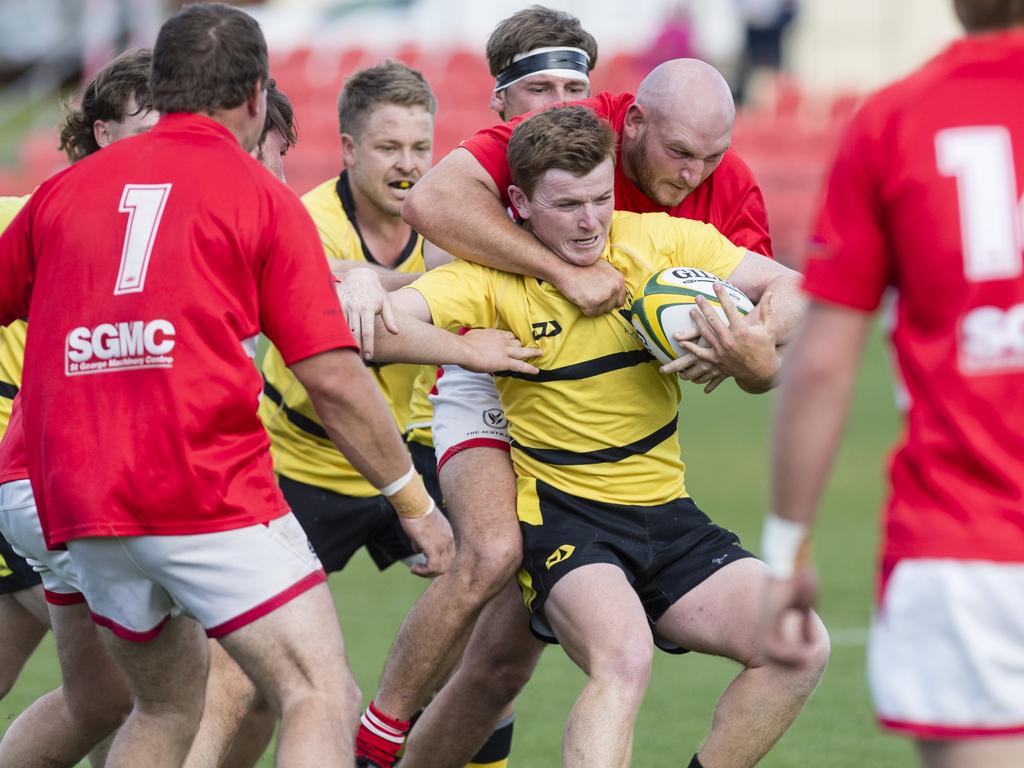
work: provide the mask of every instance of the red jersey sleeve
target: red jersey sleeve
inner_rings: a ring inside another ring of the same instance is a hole
[[[728,201],[727,209],[712,217],[722,234],[735,244],[770,258],[774,258],[768,227],[768,217],[763,195],[750,168],[736,152],[730,151],[723,162],[729,162],[729,173],[720,174],[718,168],[711,177],[716,185],[716,200]],[[719,183],[730,187],[719,196],[717,187]]]
[[[507,206],[511,205],[507,192],[509,186],[512,182],[507,159],[507,149],[512,132],[519,123],[544,109],[565,104],[578,104],[593,110],[598,116],[614,122],[618,102],[625,100],[632,102],[632,94],[623,94],[617,97],[603,93],[593,97],[577,101],[554,104],[516,117],[505,123],[501,123],[479,131],[472,137],[463,141],[460,146],[468,150],[492,178],[498,188],[503,204]]]
[[[21,317],[25,317],[28,313],[34,276],[34,263],[31,238],[30,202],[18,214],[0,236],[0,274],[4,275],[0,283],[0,325],[7,325]]]
[[[814,297],[829,302],[868,312],[876,310],[890,279],[891,261],[882,221],[878,168],[883,168],[876,155],[878,142],[872,139],[880,133],[880,128],[872,125],[863,111],[846,130],[828,177],[824,198],[805,268],[804,289]]]
[[[494,181],[504,204],[509,205],[507,190],[512,181],[507,159],[507,149],[513,128],[522,118],[515,118],[509,123],[503,123],[479,131],[472,137],[462,142],[461,146],[469,151]]]
[[[359,348],[350,332],[335,292],[335,282],[330,273],[315,226],[297,197],[286,191],[276,198],[281,204],[274,209],[272,232],[262,269],[259,283],[261,328],[280,352],[284,361],[288,365],[322,352],[337,348]]]

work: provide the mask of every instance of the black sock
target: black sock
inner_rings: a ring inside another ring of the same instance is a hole
[[[692,758],[687,768],[704,768],[700,762],[697,753]]]
[[[470,766],[481,764],[502,763],[508,761],[511,751],[515,714],[499,722],[485,744],[470,762]]]

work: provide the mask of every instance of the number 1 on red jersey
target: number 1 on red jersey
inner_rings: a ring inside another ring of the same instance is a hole
[[[142,292],[156,235],[172,185],[168,183],[155,185],[128,184],[124,187],[118,212],[128,214],[125,238],[114,295]]]
[[[1024,204],[1018,201],[1011,134],[1005,126],[970,126],[946,129],[938,132],[935,141],[938,169],[943,175],[956,178],[958,195],[965,278],[971,282],[1016,278],[1024,271],[1022,248],[1024,237]]]

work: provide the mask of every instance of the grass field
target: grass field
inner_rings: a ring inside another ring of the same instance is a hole
[[[827,767],[832,768],[876,768],[914,765],[910,743],[880,734],[874,725],[864,674],[864,632],[869,619],[878,512],[883,486],[883,459],[897,432],[887,359],[877,332],[868,351],[847,436],[816,536],[816,560],[822,576],[821,612],[833,635],[833,656],[825,677],[796,725],[762,763],[766,768]],[[772,398],[745,396],[730,384],[708,397],[693,385],[686,388],[681,420],[688,488],[700,505],[719,522],[738,531],[748,545],[756,548],[768,492],[768,434]],[[685,766],[708,728],[715,699],[737,670],[730,662],[706,657],[657,655],[653,679],[637,728],[633,765],[645,768]],[[366,696],[372,695],[395,629],[424,583],[397,568],[379,575],[368,558],[359,556],[345,573],[334,575],[331,581],[356,675]],[[582,675],[558,648],[547,649],[536,675],[519,700],[512,764],[524,768],[557,766],[562,723],[582,683]],[[53,645],[48,638],[32,659],[17,686],[0,705],[0,727],[5,727],[35,696],[58,683]],[[273,765],[268,753],[259,765]]]

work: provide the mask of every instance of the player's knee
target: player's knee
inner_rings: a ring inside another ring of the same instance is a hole
[[[362,693],[356,681],[346,668],[337,668],[332,672],[322,667],[319,674],[311,676],[305,674],[293,677],[281,684],[275,696],[270,696],[270,703],[281,717],[287,716],[289,710],[298,707],[312,706],[337,718],[357,718],[362,706]]]
[[[491,671],[488,682],[493,689],[496,700],[503,702],[510,702],[514,700],[530,679],[535,665],[535,660],[524,658],[520,654],[519,656],[496,659],[496,663]]]
[[[811,649],[806,666],[812,688],[816,684],[823,674],[830,658],[831,650],[830,638],[827,629],[818,616],[814,613],[813,617],[814,621]]]
[[[611,643],[597,653],[591,654],[590,665],[590,677],[599,682],[613,686],[624,692],[628,690],[641,695],[649,683],[653,659],[653,642],[649,639],[623,637],[617,642]]]
[[[117,729],[130,714],[132,707],[132,699],[127,689],[119,686],[114,690],[96,690],[92,691],[64,688],[65,703],[71,716],[83,731],[96,735],[98,740]]]
[[[462,546],[456,556],[457,562],[457,571],[467,591],[484,595],[489,597],[496,593],[514,577],[521,564],[522,558],[522,545],[520,537],[514,536]]]
[[[4,699],[12,689],[20,671],[20,668],[15,670],[6,668],[0,668],[0,700]]]

